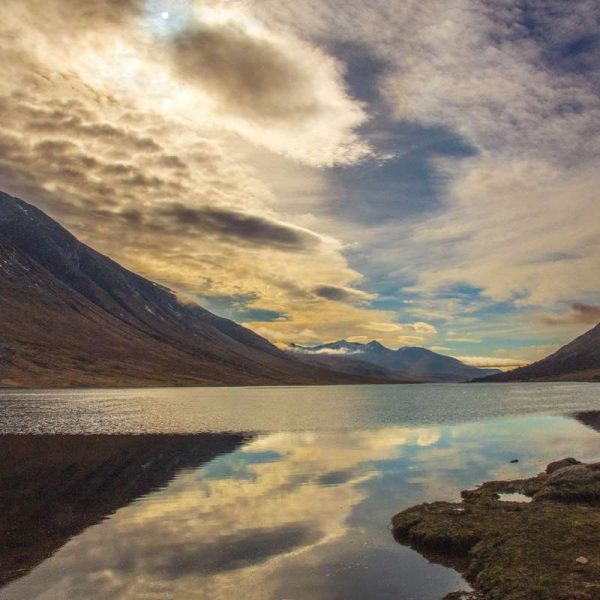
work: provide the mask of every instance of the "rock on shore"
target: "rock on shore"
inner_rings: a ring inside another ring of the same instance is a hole
[[[530,479],[488,482],[473,490],[463,491],[461,503],[438,502],[421,504],[398,513],[392,520],[393,531],[397,540],[414,548],[431,561],[450,566],[461,572],[476,590],[468,597],[492,600],[600,600],[600,463],[585,464],[570,458],[549,464],[545,472]]]

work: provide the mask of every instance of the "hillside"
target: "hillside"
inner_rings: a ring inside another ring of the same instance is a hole
[[[0,192],[0,313],[3,319],[0,334],[0,386],[11,387],[224,385],[259,385],[363,382],[367,380],[310,366],[295,359],[244,327],[215,315],[199,306],[180,303],[173,292],[129,271],[79,241],[59,224],[31,205]]]
[[[588,331],[546,358],[526,366],[504,373],[482,379],[478,381],[495,381],[499,382],[520,381],[600,381],[600,323]]]

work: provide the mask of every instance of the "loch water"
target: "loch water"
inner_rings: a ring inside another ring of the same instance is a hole
[[[187,599],[311,600],[346,599],[439,600],[448,592],[469,587],[454,570],[430,562],[393,539],[389,527],[391,517],[401,509],[424,501],[460,499],[460,491],[489,479],[531,477],[552,460],[571,455],[583,461],[600,460],[600,384],[572,383],[520,384],[457,384],[244,388],[210,388],[0,391],[0,600]]]

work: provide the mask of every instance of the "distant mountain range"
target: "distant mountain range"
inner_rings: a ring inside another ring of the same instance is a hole
[[[389,379],[400,382],[462,382],[502,372],[496,369],[484,369],[466,365],[457,359],[436,353],[422,347],[402,347],[397,350],[392,350],[375,341],[365,344],[355,343],[341,340],[337,342],[309,347],[292,344],[286,349],[289,353],[312,365],[336,370],[343,373],[367,376],[376,378]]]
[[[43,212],[23,201],[0,192],[0,386],[30,387],[188,385],[255,385],[371,382],[368,377],[332,371],[305,363],[279,349],[251,331],[229,320],[221,318],[198,306],[180,302],[172,291],[131,272],[82,243]]]
[[[541,360],[526,366],[504,373],[478,380],[494,382],[526,381],[600,381],[600,323],[590,330],[561,348],[556,352]]]

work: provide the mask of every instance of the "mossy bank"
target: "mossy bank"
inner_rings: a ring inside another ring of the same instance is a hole
[[[438,502],[421,504],[398,513],[392,520],[393,531],[397,540],[414,548],[430,560],[455,568],[463,574],[475,590],[469,597],[491,600],[600,600],[600,463],[583,464],[573,459],[564,459],[548,465],[545,472],[530,479],[488,482],[473,490],[463,491],[461,503]]]

